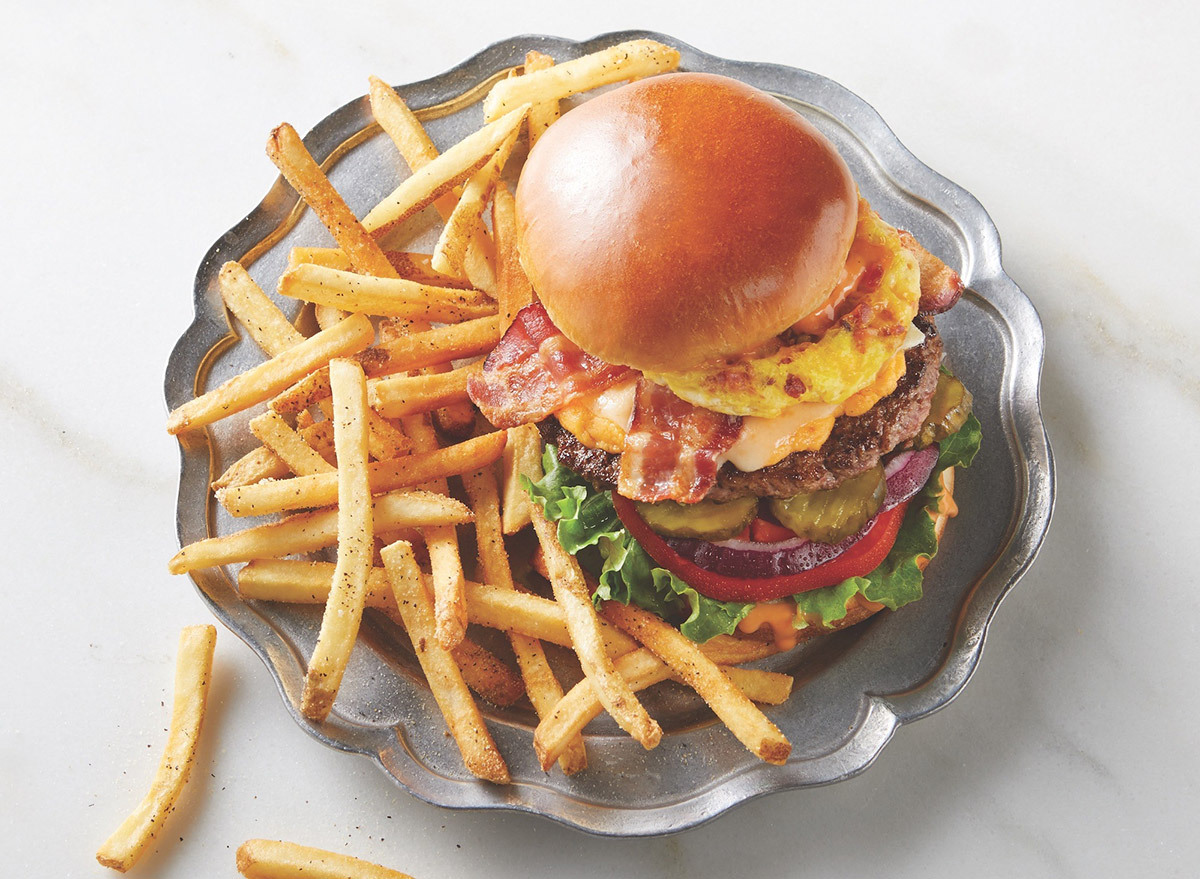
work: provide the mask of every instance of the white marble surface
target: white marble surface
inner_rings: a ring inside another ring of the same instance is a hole
[[[1200,430],[1200,316],[1196,279],[1200,77],[1194,56],[1200,20],[1190,3],[1071,3],[775,4],[523,3],[519,13],[470,4],[8,3],[1,65],[4,147],[1,226],[7,251],[0,337],[0,475],[4,556],[0,572],[0,861],[9,875],[102,876],[92,852],[143,793],[163,743],[177,629],[210,617],[188,580],[164,572],[175,543],[176,443],[163,432],[162,373],[170,348],[191,317],[191,278],[207,246],[257,202],[276,176],[262,149],[267,130],[285,118],[304,131],[364,88],[369,72],[397,82],[434,76],[493,40],[529,31],[580,38],[625,27],[657,28],[717,55],[805,66],[838,80],[871,102],[918,157],[976,194],[1002,231],[1007,269],[1039,307],[1050,343],[1042,394],[1060,472],[1056,521],[1038,563],[998,612],[977,676],[950,708],[901,731],[872,769],[850,783],[756,800],[698,831],[647,841],[597,840],[526,815],[442,812],[399,791],[368,762],[323,748],[292,724],[259,660],[227,631],[218,644],[212,710],[194,778],[165,835],[137,872],[165,877],[234,875],[233,849],[248,836],[286,837],[379,860],[422,877],[827,875],[972,876],[1194,875],[1200,854],[1193,825],[1200,810],[1195,565],[1196,437]]]

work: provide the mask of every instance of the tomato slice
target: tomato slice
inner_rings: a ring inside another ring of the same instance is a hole
[[[765,543],[771,543],[794,539],[797,535],[786,527],[762,518],[755,518],[750,525],[750,539],[756,542]]]
[[[771,600],[802,592],[837,584],[851,577],[862,576],[872,571],[883,561],[894,544],[908,506],[908,501],[880,514],[870,529],[855,543],[834,559],[806,571],[784,577],[751,579],[735,578],[707,571],[675,552],[641,517],[632,502],[614,492],[613,501],[617,513],[623,524],[657,564],[674,574],[707,597],[721,601],[755,602]]]

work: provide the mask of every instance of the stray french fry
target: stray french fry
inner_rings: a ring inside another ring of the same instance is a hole
[[[212,625],[187,626],[181,632],[175,670],[173,707],[167,743],[150,790],[141,803],[99,849],[96,856],[101,865],[123,872],[127,871],[140,857],[172,811],[190,773],[205,712],[217,631]]]
[[[223,265],[217,278],[222,299],[229,310],[264,352],[273,357],[302,342],[304,338],[251,278],[249,274],[239,263],[231,261]]]
[[[360,626],[374,547],[371,494],[367,471],[368,445],[366,381],[360,366],[352,360],[336,359],[330,362],[335,446],[337,455],[337,563],[317,642],[308,666],[301,702],[301,712],[310,719],[324,720],[332,708]]]
[[[676,69],[681,58],[677,50],[651,40],[633,40],[552,67],[499,81],[483,101],[484,119],[489,123],[516,107],[527,103],[534,104],[560,99],[607,84],[639,78]]]
[[[202,568],[247,561],[257,558],[277,558],[298,553],[312,552],[335,543],[337,538],[337,509],[326,509],[302,514],[228,535],[201,540],[184,547],[169,561],[169,573],[178,574]],[[428,528],[436,524],[453,525],[472,521],[472,515],[468,507],[453,499],[433,492],[403,490],[375,497],[373,504],[374,525],[381,533],[390,529],[414,527]]]
[[[246,599],[305,604],[325,604],[328,600],[335,564],[331,563],[284,559],[255,559],[244,566],[237,575],[238,592]],[[467,637],[451,652],[469,687],[492,704],[506,706],[513,704],[525,695],[525,688],[521,680],[495,655]],[[367,581],[366,606],[383,612],[395,625],[404,626],[386,572],[383,568],[372,568]]]
[[[236,856],[237,870],[248,879],[413,879],[407,874],[344,854],[336,853],[288,842],[252,838],[238,848]]]
[[[575,559],[564,550],[558,541],[556,530],[536,505],[532,508],[532,519],[539,542],[546,556],[552,588],[558,604],[562,607],[573,645],[585,675],[592,684],[604,707],[619,725],[647,749],[654,748],[662,737],[660,725],[650,717],[624,679],[618,673],[604,648],[599,620],[583,575]]]
[[[531,148],[549,126],[559,118],[560,111],[558,99],[551,99],[537,103],[532,106],[528,119],[529,141]],[[530,50],[526,55],[523,73],[528,74],[554,66],[555,60],[550,56],[535,50]]]
[[[499,458],[507,439],[505,431],[496,431],[455,445],[368,465],[368,478],[372,493],[380,493],[427,483],[432,480],[462,473],[490,464]],[[289,510],[321,507],[336,503],[338,499],[337,472],[314,473],[292,479],[278,480],[231,488],[218,493],[218,500],[234,516],[261,515]]]
[[[175,434],[206,425],[271,398],[308,373],[326,364],[335,357],[356,353],[368,347],[374,339],[374,329],[369,319],[363,315],[353,315],[330,329],[322,331],[267,361],[227,381],[219,387],[183,404],[170,414],[167,424],[168,433]]]
[[[497,283],[496,290],[503,330],[507,330],[520,310],[533,302],[534,296],[532,286],[520,263],[517,241],[517,232],[514,197],[502,181],[496,186],[492,206],[492,221],[497,253]]]
[[[498,491],[492,467],[463,474],[462,481],[475,515],[475,527],[480,564],[484,579],[492,585],[516,593],[501,526]],[[540,641],[511,631],[509,637],[530,701],[539,717],[547,716],[564,696],[562,687],[551,669]],[[582,736],[577,736],[565,746],[558,763],[564,774],[570,775],[587,767],[587,758]]]
[[[644,644],[675,672],[685,683],[697,692],[737,738],[755,755],[768,762],[781,765],[786,762],[792,747],[779,730],[730,680],[717,665],[707,658],[694,642],[656,615],[635,607],[607,601],[602,611],[604,618]]]
[[[531,522],[530,515],[532,501],[522,484],[521,477],[526,476],[534,483],[543,477],[541,461],[541,440],[537,427],[531,424],[509,429],[507,442],[503,454],[503,532],[508,535],[515,534]]]
[[[363,226],[370,232],[378,235],[397,225],[433,202],[436,198],[467,179],[488,162],[510,136],[519,129],[529,109],[529,104],[519,106],[470,135],[416,171],[363,218]]]
[[[437,637],[433,609],[410,545],[401,540],[386,547],[381,552],[399,607],[418,659],[424,671],[434,697],[461,752],[467,769],[478,777],[500,784],[508,783],[510,779],[507,767],[496,746],[452,656],[441,646]]]
[[[277,290],[282,295],[360,313],[441,322],[454,322],[487,316],[496,312],[496,305],[482,293],[447,287],[436,287],[398,278],[382,278],[327,268],[312,264],[302,264],[282,274]]]
[[[388,418],[394,418],[426,412],[457,402],[467,400],[467,384],[470,377],[482,371],[482,363],[478,362],[447,372],[415,376],[397,376],[372,379],[368,388],[370,404],[381,415]]]
[[[291,471],[298,475],[322,473],[336,474],[336,468],[329,463],[315,450],[275,412],[269,409],[249,422],[249,429],[263,444],[281,458]]]
[[[334,189],[291,125],[284,123],[272,131],[267,143],[267,154],[283,175],[328,229],[356,271],[382,277],[396,277],[395,271],[377,243],[363,228],[340,194]]]

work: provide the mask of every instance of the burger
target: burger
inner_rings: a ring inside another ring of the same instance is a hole
[[[954,306],[963,288],[958,276],[904,232],[888,226],[861,197],[845,161],[813,124],[775,98],[736,80],[708,74],[674,72],[624,85],[572,108],[537,140],[520,174],[516,196],[519,253],[537,300],[522,310],[467,389],[483,414],[499,428],[536,422],[544,443],[544,475],[526,486],[557,527],[559,539],[595,577],[595,600],[630,602],[662,614],[696,642],[724,633],[770,632],[782,648],[914,601],[947,518],[954,514],[952,468],[969,465],[980,441],[969,393],[946,367],[934,315]]]

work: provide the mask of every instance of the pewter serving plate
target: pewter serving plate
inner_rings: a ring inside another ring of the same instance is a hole
[[[481,101],[489,85],[535,48],[563,61],[632,37],[650,37],[682,49],[682,69],[727,74],[774,94],[806,116],[838,146],[864,194],[886,221],[908,230],[963,275],[969,288],[958,306],[938,319],[951,363],[972,390],[985,435],[982,453],[956,484],[962,514],[951,522],[920,602],[772,659],[764,665],[796,674],[796,690],[786,705],[766,710],[795,746],[786,766],[766,765],[750,755],[695,697],[673,684],[660,685],[646,700],[666,732],[659,748],[647,752],[603,719],[587,728],[590,769],[574,777],[539,770],[532,747],[533,716],[529,708],[483,708],[514,780],[503,788],[475,780],[465,770],[403,636],[368,616],[332,715],[321,725],[304,719],[298,709],[306,662],[319,624],[320,609],[245,601],[236,593],[233,569],[209,569],[192,576],[216,615],[254,649],[274,673],[288,710],[308,733],[334,747],[370,757],[399,784],[426,801],[450,808],[499,808],[532,812],[596,834],[643,837],[687,829],[761,794],[845,780],[867,768],[899,727],[945,706],[964,687],[978,663],[988,625],[1003,597],[1031,564],[1050,522],[1054,485],[1052,456],[1039,408],[1039,381],[1045,343],[1033,304],[1002,270],[998,232],[976,199],[911,156],[869,104],[835,83],[801,69],[717,59],[662,35],[638,32],[603,35],[585,43],[531,35],[496,44],[442,76],[397,88],[443,149],[482,124]],[[217,271],[225,260],[241,260],[264,290],[273,292],[291,245],[330,245],[330,237],[281,180],[255,209],[214,245],[200,266],[195,287],[195,319],[170,356],[165,385],[167,404],[173,408],[263,359],[252,343],[232,330],[217,291]],[[361,97],[331,114],[306,137],[308,147],[360,217],[392,189],[408,172]],[[215,504],[208,483],[253,445],[245,413],[183,438],[177,527],[182,544],[243,528]],[[433,225],[411,233],[428,241]],[[280,303],[294,317],[296,303]]]

